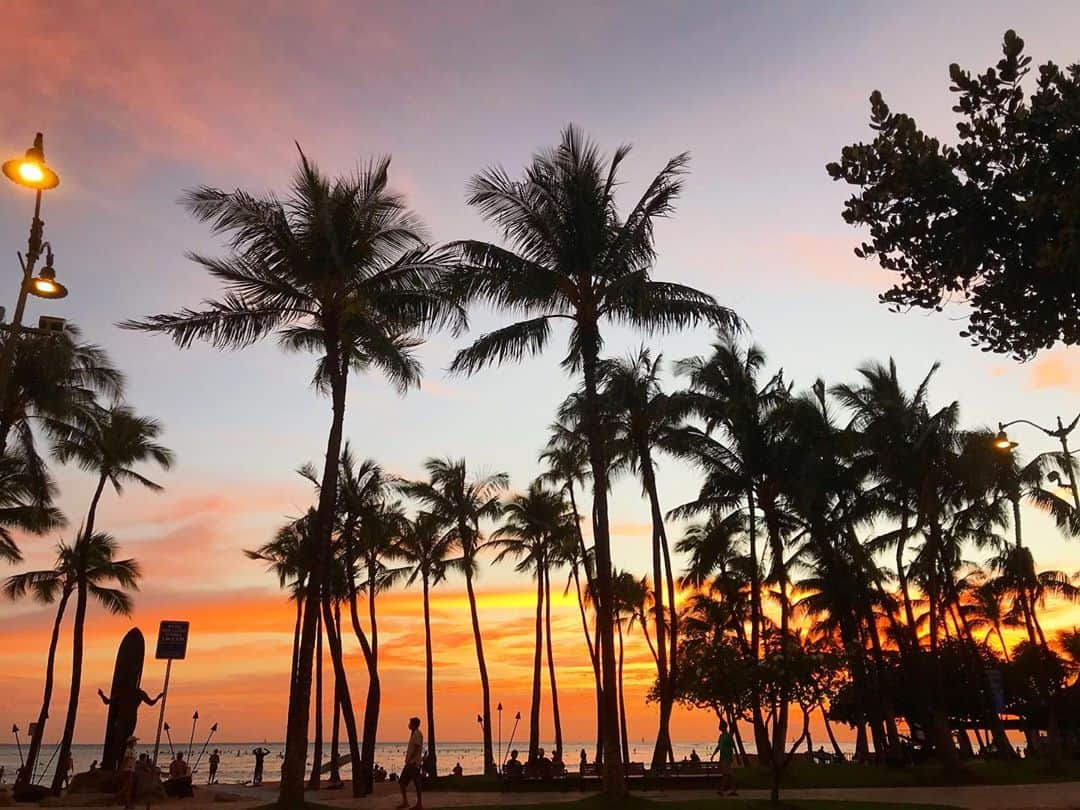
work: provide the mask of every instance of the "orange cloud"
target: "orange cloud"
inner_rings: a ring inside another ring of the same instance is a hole
[[[1036,390],[1058,389],[1073,390],[1080,388],[1080,352],[1068,349],[1060,349],[1043,353],[1032,362],[1029,378],[1030,386]]]

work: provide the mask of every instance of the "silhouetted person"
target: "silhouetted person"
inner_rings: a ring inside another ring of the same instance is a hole
[[[265,755],[271,753],[269,749],[258,747],[251,751],[255,758],[255,762],[253,780],[253,785],[258,787],[262,783]]]
[[[209,764],[209,769],[208,784],[216,783],[217,779],[217,774],[220,763],[220,757],[218,749],[214,749],[208,760]]]
[[[107,744],[103,753],[102,767],[110,770],[116,766],[118,760],[111,758],[117,756],[112,741],[125,740],[133,734],[136,726],[138,708],[141,703],[153,707],[162,697],[164,693],[159,693],[153,700],[140,688],[136,687],[132,689],[122,689],[108,697],[99,687],[97,694],[106,706],[115,705],[116,711],[110,711],[106,724],[112,723],[106,729],[105,739]]]
[[[732,769],[734,758],[734,739],[726,720],[722,719],[719,722],[719,732],[717,744],[709,759],[719,754],[721,773],[721,783],[720,794],[737,795]]]
[[[579,765],[580,770],[583,774],[588,764],[588,760],[586,751],[583,747],[580,752]]]
[[[518,750],[515,749],[510,752],[510,759],[504,764],[504,775],[509,779],[514,780],[522,778],[524,769],[523,765],[518,758],[519,754]]]
[[[696,749],[692,749],[689,756],[689,761],[692,763],[697,764],[701,762],[701,758],[696,751]]]
[[[177,752],[175,757],[170,765],[169,772],[169,777],[172,779],[188,776],[190,772],[187,764],[184,759],[184,754],[181,752]]]
[[[452,774],[457,777],[463,776],[463,769],[459,760],[452,770]]]
[[[546,757],[545,749],[541,748],[537,751],[536,763],[537,775],[542,779],[546,780],[552,778],[553,772],[552,761]]]
[[[423,746],[423,736],[419,729],[421,722],[418,717],[412,717],[409,721],[410,736],[406,751],[405,762],[398,780],[402,798],[402,803],[397,807],[402,809],[408,808],[407,787],[411,782],[415,786],[417,797],[413,810],[422,810],[422,787],[420,770]]]

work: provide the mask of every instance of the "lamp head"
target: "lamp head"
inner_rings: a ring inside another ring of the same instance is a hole
[[[66,297],[68,293],[67,288],[56,280],[56,273],[53,265],[54,259],[51,246],[47,246],[46,264],[36,277],[29,279],[29,288],[28,292],[36,297],[47,299],[60,299]]]
[[[1008,437],[1004,429],[1001,429],[994,438],[993,443],[994,447],[1000,450],[1008,452],[1011,451],[1018,446],[1018,443],[1011,441]]]
[[[2,171],[12,182],[25,187],[37,190],[46,190],[54,188],[59,185],[59,177],[45,162],[43,147],[43,137],[41,133],[37,133],[33,146],[25,152],[24,157],[8,160],[2,164]]]

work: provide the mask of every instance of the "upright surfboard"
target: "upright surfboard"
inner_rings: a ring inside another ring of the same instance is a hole
[[[139,628],[133,628],[124,637],[118,649],[111,689],[101,766],[104,771],[117,771],[127,740],[135,725],[135,714],[138,704],[130,699],[139,691],[145,653],[145,640]]]

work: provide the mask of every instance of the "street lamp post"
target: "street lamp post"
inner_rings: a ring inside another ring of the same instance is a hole
[[[1007,428],[1016,424],[1026,424],[1039,430],[1049,437],[1057,439],[1061,445],[1074,508],[1080,511],[1080,491],[1078,487],[1071,457],[1071,451],[1068,444],[1068,437],[1080,422],[1080,414],[1070,423],[1065,426],[1060,416],[1056,417],[1057,429],[1047,428],[1025,419],[1018,419],[1005,423],[999,423],[999,431],[994,440],[994,445],[999,449],[1010,452],[1018,446],[1017,442],[1011,441],[1006,433]],[[1053,481],[1059,480],[1056,472],[1052,472],[1050,476]]]
[[[45,164],[42,133],[37,133],[32,147],[28,149],[23,157],[5,161],[2,166],[3,174],[16,184],[36,190],[34,212],[25,258],[19,253],[22,276],[15,310],[0,359],[0,405],[6,402],[7,388],[13,364],[28,295],[49,299],[58,299],[67,296],[67,289],[56,280],[51,246],[43,240],[44,222],[40,219],[42,192],[56,187],[59,183],[59,176]],[[34,276],[35,266],[45,250],[46,265],[38,276]],[[0,446],[0,456],[4,452]]]

